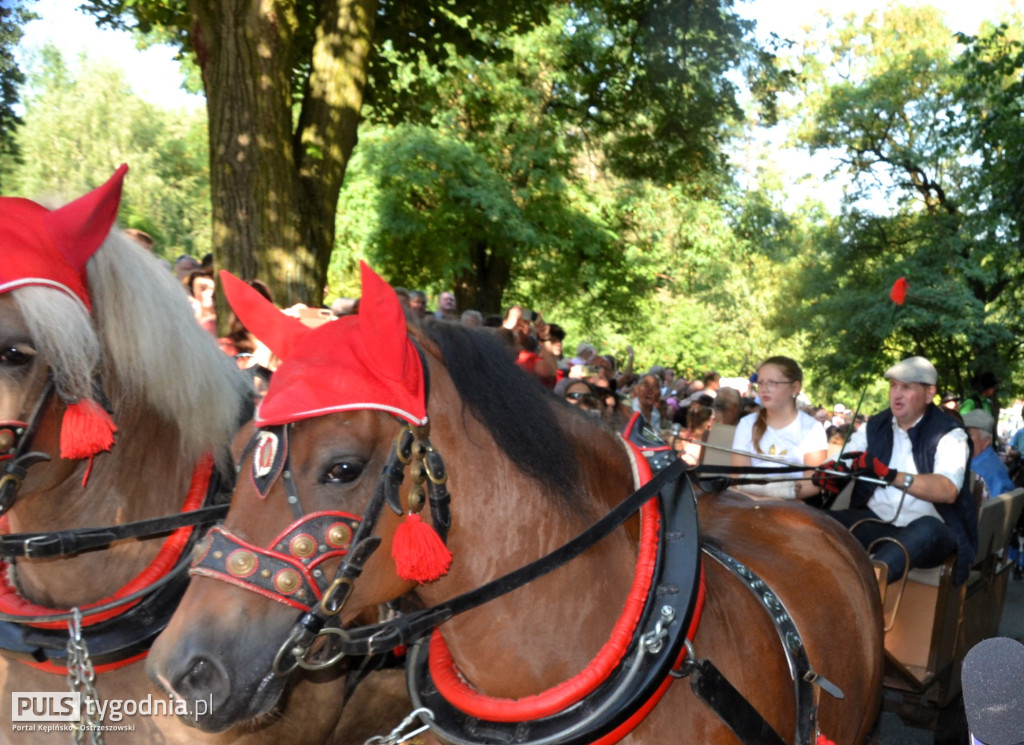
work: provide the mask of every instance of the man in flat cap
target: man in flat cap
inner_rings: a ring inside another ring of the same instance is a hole
[[[956,557],[955,583],[964,582],[977,548],[977,513],[968,478],[971,444],[962,424],[933,403],[937,381],[937,370],[927,359],[917,356],[902,360],[884,373],[889,382],[889,408],[875,415],[852,435],[849,445],[850,463],[825,463],[823,467],[887,482],[884,486],[857,480],[849,509],[833,511],[831,515],[849,528],[863,520],[870,520],[854,528],[853,535],[873,552],[873,558],[887,565],[889,582],[899,579],[909,568],[938,566],[955,551]],[[828,492],[837,493],[850,479],[819,473],[813,479]],[[899,542],[907,551],[909,567],[901,547],[888,538]]]
[[[972,444],[973,456],[970,464],[971,470],[982,478],[987,488],[989,496],[993,497],[1011,491],[1014,487],[1006,466],[992,446],[995,421],[989,413],[982,409],[974,409],[963,415],[963,420]]]

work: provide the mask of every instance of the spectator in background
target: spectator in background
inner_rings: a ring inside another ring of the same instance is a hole
[[[674,390],[675,378],[675,370],[671,368],[665,368],[662,377],[662,397],[665,398],[671,394]]]
[[[358,300],[350,298],[338,298],[332,302],[330,309],[332,313],[335,317],[339,317],[356,314],[358,306]]]
[[[662,415],[660,410],[661,398],[660,393],[661,385],[658,377],[649,373],[642,376],[639,381],[634,387],[633,410],[640,413],[655,432],[659,432],[662,427]]]
[[[602,413],[603,406],[597,393],[586,380],[567,378],[560,381],[554,388],[555,395],[584,411],[597,415]]]
[[[563,364],[563,344],[566,333],[562,327],[557,324],[547,324],[547,329],[546,334],[538,335],[542,354],[547,353],[554,360],[556,368],[556,378],[559,381],[566,377],[567,370]]]
[[[941,406],[952,411],[958,411],[960,400],[959,395],[952,391],[946,391],[941,398]]]
[[[476,310],[471,309],[463,312],[460,317],[460,321],[464,326],[475,327],[483,327],[484,321],[482,314]]]
[[[409,292],[405,287],[393,287],[397,297],[404,310],[407,311],[406,315],[408,316],[411,310],[409,300]]]
[[[751,455],[732,454],[731,461],[734,466],[778,466],[776,462],[758,459],[759,454],[814,468],[824,462],[827,456],[827,440],[825,431],[820,422],[798,408],[796,402],[802,386],[802,370],[796,361],[784,356],[773,356],[766,359],[757,369],[757,384],[762,406],[757,413],[744,416],[737,426],[732,449],[747,452]],[[757,497],[793,498],[806,499],[819,495],[820,489],[808,480],[782,480],[764,485],[745,485],[742,491]]]
[[[974,376],[971,383],[973,390],[961,402],[958,411],[962,417],[971,411],[980,409],[986,412],[991,416],[994,423],[999,420],[999,404],[996,397],[996,392],[1000,382],[993,372],[984,371]],[[993,439],[997,436],[993,425]]]
[[[521,349],[517,357],[517,364],[523,369],[536,377],[546,388],[553,388],[558,381],[558,367],[557,360],[548,346],[543,346],[539,340],[543,338],[550,341],[549,326],[537,313],[532,329],[520,310],[519,318],[510,329],[506,326],[515,336]]]
[[[731,387],[719,388],[713,404],[715,425],[721,424],[729,426],[736,426],[743,414],[740,393]]]
[[[720,374],[715,371],[708,371],[703,377],[703,389],[704,393],[712,398],[715,398],[720,386]]]
[[[174,265],[174,271],[178,281],[184,285],[186,281],[191,274],[200,270],[200,262],[192,256],[188,254],[183,254],[176,259]]]
[[[714,412],[713,407],[699,404],[693,404],[688,408],[686,425],[672,441],[673,448],[678,452],[682,458],[692,465],[698,465],[701,461],[704,442],[714,423]]]
[[[456,310],[456,300],[454,294],[444,290],[438,297],[438,308],[435,315],[439,320],[454,322],[460,320]]]
[[[408,293],[408,304],[414,315],[419,319],[424,318],[427,314],[427,299],[425,293],[419,290],[410,290]]]
[[[980,409],[975,409],[963,415],[963,420],[972,444],[973,456],[970,463],[971,470],[981,476],[987,488],[988,496],[997,496],[1012,490],[1014,486],[1005,465],[992,446],[995,423],[991,415]]]
[[[214,299],[215,283],[211,275],[201,270],[196,270],[191,273],[184,282],[194,314],[199,324],[213,336],[217,338],[217,325],[216,308]]]

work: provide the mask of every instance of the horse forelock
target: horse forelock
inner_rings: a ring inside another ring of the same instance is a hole
[[[101,343],[103,383],[116,411],[138,417],[141,424],[155,415],[175,424],[180,434],[180,451],[186,458],[228,443],[238,425],[239,414],[250,394],[250,385],[231,358],[220,351],[215,340],[196,321],[184,290],[165,266],[119,231],[112,232],[87,266],[94,321]]]
[[[517,468],[545,486],[549,492],[562,498],[575,510],[581,506],[581,465],[574,445],[573,434],[564,427],[556,414],[554,397],[511,360],[508,349],[493,333],[446,322],[428,321],[422,325],[423,333],[438,346],[445,368],[463,403],[492,436],[501,450]],[[432,405],[439,405],[435,399],[428,400],[428,413]]]

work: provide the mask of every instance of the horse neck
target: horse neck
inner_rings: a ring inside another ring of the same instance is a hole
[[[486,457],[466,442],[483,442],[487,434],[469,429],[450,439],[434,438],[440,452],[447,457],[458,450],[467,455],[464,462],[449,462],[453,525],[449,542],[454,564],[446,579],[419,591],[427,603],[436,601],[474,588],[545,555],[579,534],[631,491],[632,479],[626,453],[614,437],[572,416],[567,433],[578,445],[584,482],[578,489],[584,500],[577,511],[566,506],[564,495],[552,494],[496,451]],[[467,678],[488,694],[515,697],[532,694],[566,679],[583,668],[608,639],[632,580],[636,554],[635,543],[621,529],[566,565],[516,591],[458,617],[441,627],[457,663]],[[509,675],[507,666],[495,665],[494,645],[516,650],[517,661],[527,662],[521,676]],[[566,645],[566,631],[571,629],[572,645]]]
[[[133,422],[120,422],[116,445],[112,450],[95,456],[84,488],[81,484],[90,465],[83,460],[67,479],[54,488],[19,501],[10,515],[10,532],[44,532],[118,524],[180,512],[188,489],[194,465],[181,456],[176,427],[148,414]],[[110,548],[47,561],[20,560],[16,562],[16,581],[24,596],[37,603],[58,607],[87,603],[105,597],[143,570],[159,550],[165,536],[149,539],[120,541]]]

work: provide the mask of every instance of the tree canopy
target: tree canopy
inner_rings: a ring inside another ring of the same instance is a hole
[[[1020,365],[1022,332],[1019,206],[1012,210],[1002,199],[1020,187],[1021,58],[1019,44],[1006,38],[1006,28],[991,30],[979,38],[955,37],[929,9],[893,6],[883,14],[871,14],[839,26],[802,57],[804,91],[801,137],[810,148],[830,148],[851,180],[840,215],[818,230],[813,247],[805,253],[806,270],[794,282],[794,295],[804,300],[785,326],[807,333],[809,361],[853,381],[877,375],[885,365],[911,353],[930,357],[940,370],[940,385],[964,391],[972,374],[989,369],[1004,378]],[[906,306],[893,316],[884,300],[888,287],[902,274],[910,280]]]
[[[830,19],[791,55],[783,44],[760,48],[730,0],[587,0],[581,3],[355,2],[318,3],[92,0],[87,6],[102,24],[132,29],[146,42],[173,39],[206,91],[210,127],[143,106],[114,74],[47,50],[25,89],[24,126],[10,141],[32,157],[3,169],[4,187],[41,193],[88,188],[117,161],[130,158],[140,188],[126,191],[128,222],[154,233],[166,252],[213,250],[221,267],[270,281],[280,303],[317,302],[326,282],[330,297],[353,294],[356,259],[367,258],[395,284],[430,291],[455,290],[460,307],[498,313],[514,301],[536,309],[570,331],[570,343],[589,339],[616,353],[635,345],[642,365],[667,364],[693,374],[711,368],[745,376],[768,354],[787,353],[803,362],[811,395],[850,398],[898,357],[920,352],[937,362],[943,386],[965,391],[970,374],[986,368],[1011,381],[1021,366],[1020,280],[1024,77],[1019,21],[955,36],[930,9],[890,6],[885,12]],[[831,152],[846,188],[842,204],[790,203],[762,159],[753,122],[786,121],[808,152]],[[897,276],[911,282],[905,305],[895,308],[886,295]]]

